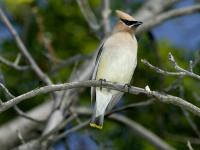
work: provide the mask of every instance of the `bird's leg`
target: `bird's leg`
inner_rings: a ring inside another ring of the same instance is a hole
[[[102,86],[103,82],[106,82],[106,79],[99,79],[100,83],[100,90],[102,90]]]
[[[125,83],[127,84],[124,84],[124,89],[127,88],[127,91],[129,94],[131,86],[129,83]]]

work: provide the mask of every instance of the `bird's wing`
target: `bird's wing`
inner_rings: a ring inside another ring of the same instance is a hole
[[[106,109],[106,112],[110,112],[113,107],[117,104],[123,95],[124,93],[123,92],[119,92],[119,93],[112,95],[112,97]]]
[[[99,47],[98,50],[98,52],[96,58],[95,65],[92,77],[92,80],[95,80],[96,78],[97,71],[99,63],[99,61],[101,54],[103,50],[103,48],[104,42],[102,42]],[[95,87],[91,87],[91,104],[93,100],[94,101],[95,101],[96,95],[96,88]]]

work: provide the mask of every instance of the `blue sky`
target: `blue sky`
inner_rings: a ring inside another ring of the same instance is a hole
[[[183,48],[189,51],[194,50],[199,50],[200,44],[200,29],[199,31],[200,25],[200,13],[196,13],[194,14],[176,18],[165,22],[160,25],[156,27],[152,30],[155,37],[158,41],[163,40],[167,40],[174,46],[178,47]],[[195,4],[194,0],[182,0],[182,1],[177,4],[176,4],[174,9],[178,8],[187,7]]]

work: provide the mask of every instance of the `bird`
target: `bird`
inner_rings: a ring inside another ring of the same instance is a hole
[[[97,54],[92,77],[92,80],[108,81],[110,82],[117,83],[125,85],[129,85],[131,81],[133,74],[137,64],[137,52],[138,46],[137,41],[135,37],[135,32],[138,27],[143,23],[135,19],[130,15],[120,10],[116,10],[116,14],[119,19],[115,26],[111,35],[104,40],[101,45]],[[104,117],[105,113],[109,112],[116,105],[123,95],[123,92],[108,89],[100,87],[91,87],[91,98],[92,102],[95,101],[94,109],[93,110],[93,114],[90,122],[90,126],[95,128],[102,129],[103,127]]]

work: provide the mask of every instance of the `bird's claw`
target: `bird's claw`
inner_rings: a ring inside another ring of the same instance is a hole
[[[130,91],[131,85],[127,83],[125,85],[124,83],[124,88],[127,88],[127,92],[130,93]]]
[[[106,79],[99,79],[100,83],[100,90],[102,90],[103,81],[104,82],[106,82]]]

